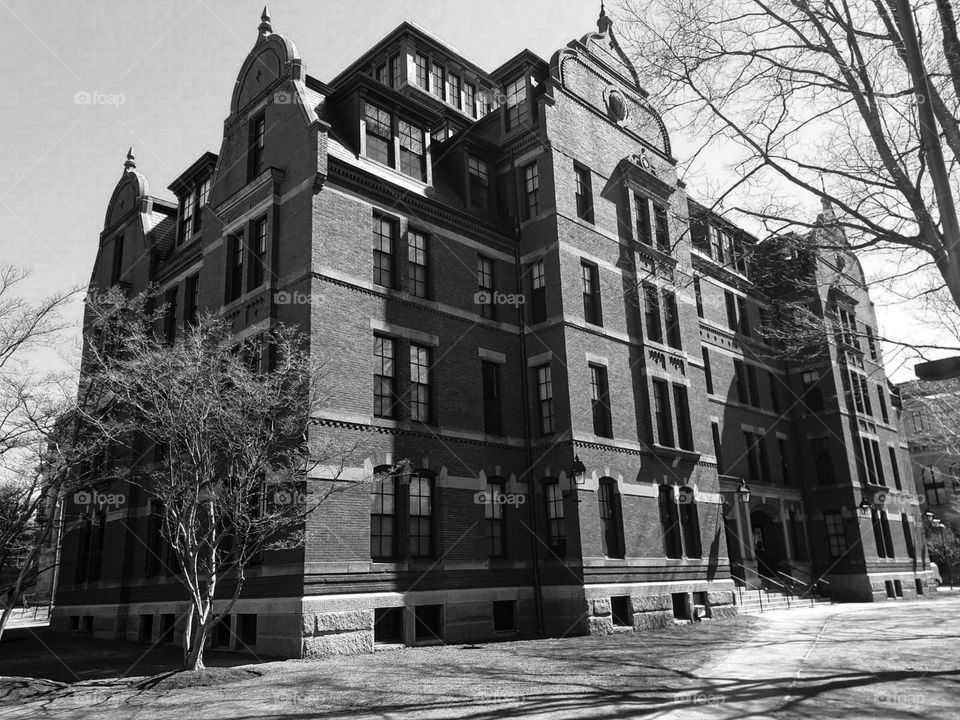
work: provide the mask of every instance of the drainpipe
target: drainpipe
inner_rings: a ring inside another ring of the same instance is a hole
[[[516,304],[516,311],[519,330],[521,365],[521,384],[526,474],[530,500],[528,504],[529,526],[532,534],[531,543],[531,552],[536,623],[536,632],[538,636],[544,635],[544,629],[539,554],[539,534],[536,509],[536,486],[533,474],[533,462],[532,441],[530,429],[531,413],[529,401],[529,390],[524,309],[525,304]],[[514,249],[515,263],[515,279],[518,293],[522,293],[522,281],[520,243],[520,203],[519,190],[516,180],[515,152],[511,148],[510,155],[511,184],[514,192],[515,210],[515,229],[516,241]]]

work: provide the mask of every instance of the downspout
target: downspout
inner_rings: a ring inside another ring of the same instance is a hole
[[[527,360],[526,333],[524,304],[517,303],[516,309],[520,343],[521,369],[521,384],[526,472],[530,502],[528,503],[529,525],[531,533],[531,552],[536,623],[536,634],[541,637],[544,633],[543,608],[539,556],[539,534],[536,509],[536,485],[533,473],[533,454],[530,427],[531,417]],[[515,152],[510,149],[510,181],[514,192],[515,210],[515,229],[516,241],[514,249],[515,263],[515,278],[518,295],[523,292],[520,247],[520,204],[519,189],[516,178]]]

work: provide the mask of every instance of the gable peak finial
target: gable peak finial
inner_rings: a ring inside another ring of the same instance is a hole
[[[597,22],[598,29],[601,34],[606,34],[612,24],[612,20],[607,15],[605,11],[605,6],[603,0],[601,0],[601,4],[600,13]]]
[[[131,146],[128,151],[124,165],[125,171],[129,171],[136,168],[135,157]]]
[[[260,37],[263,38],[272,33],[271,16],[268,8],[265,4],[261,17],[261,22],[258,28]]]

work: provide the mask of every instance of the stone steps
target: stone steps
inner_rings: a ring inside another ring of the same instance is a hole
[[[784,610],[820,604],[829,604],[831,600],[824,598],[798,598],[781,592],[764,590],[758,591],[754,589],[747,591],[743,591],[743,595],[735,591],[734,596],[736,606],[740,614],[753,614],[778,610]]]

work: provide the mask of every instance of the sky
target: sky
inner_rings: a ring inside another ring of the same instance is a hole
[[[205,151],[218,152],[233,86],[241,64],[256,39],[263,4],[249,0],[177,0],[147,3],[112,0],[89,2],[0,0],[0,54],[3,70],[0,87],[0,261],[28,265],[34,273],[21,291],[34,299],[71,286],[85,286],[89,280],[107,203],[122,171],[128,148],[133,146],[138,170],[146,174],[152,195],[171,198],[166,186]],[[490,71],[525,47],[546,59],[567,42],[595,29],[600,3],[587,0],[489,0],[469,2],[442,0],[353,0],[285,1],[270,4],[273,29],[295,42],[308,74],[327,81],[404,20],[411,20]],[[890,296],[877,296],[880,328],[899,340],[926,341],[930,334],[915,321],[919,309],[906,303],[887,304]],[[59,348],[65,354],[77,346],[82,308],[79,297],[67,312],[76,329]],[[888,368],[896,381],[911,379],[910,365],[888,348]],[[673,135],[675,153],[680,159],[691,142]],[[710,172],[723,173],[722,163],[712,163]],[[698,179],[687,176],[694,194]]]

